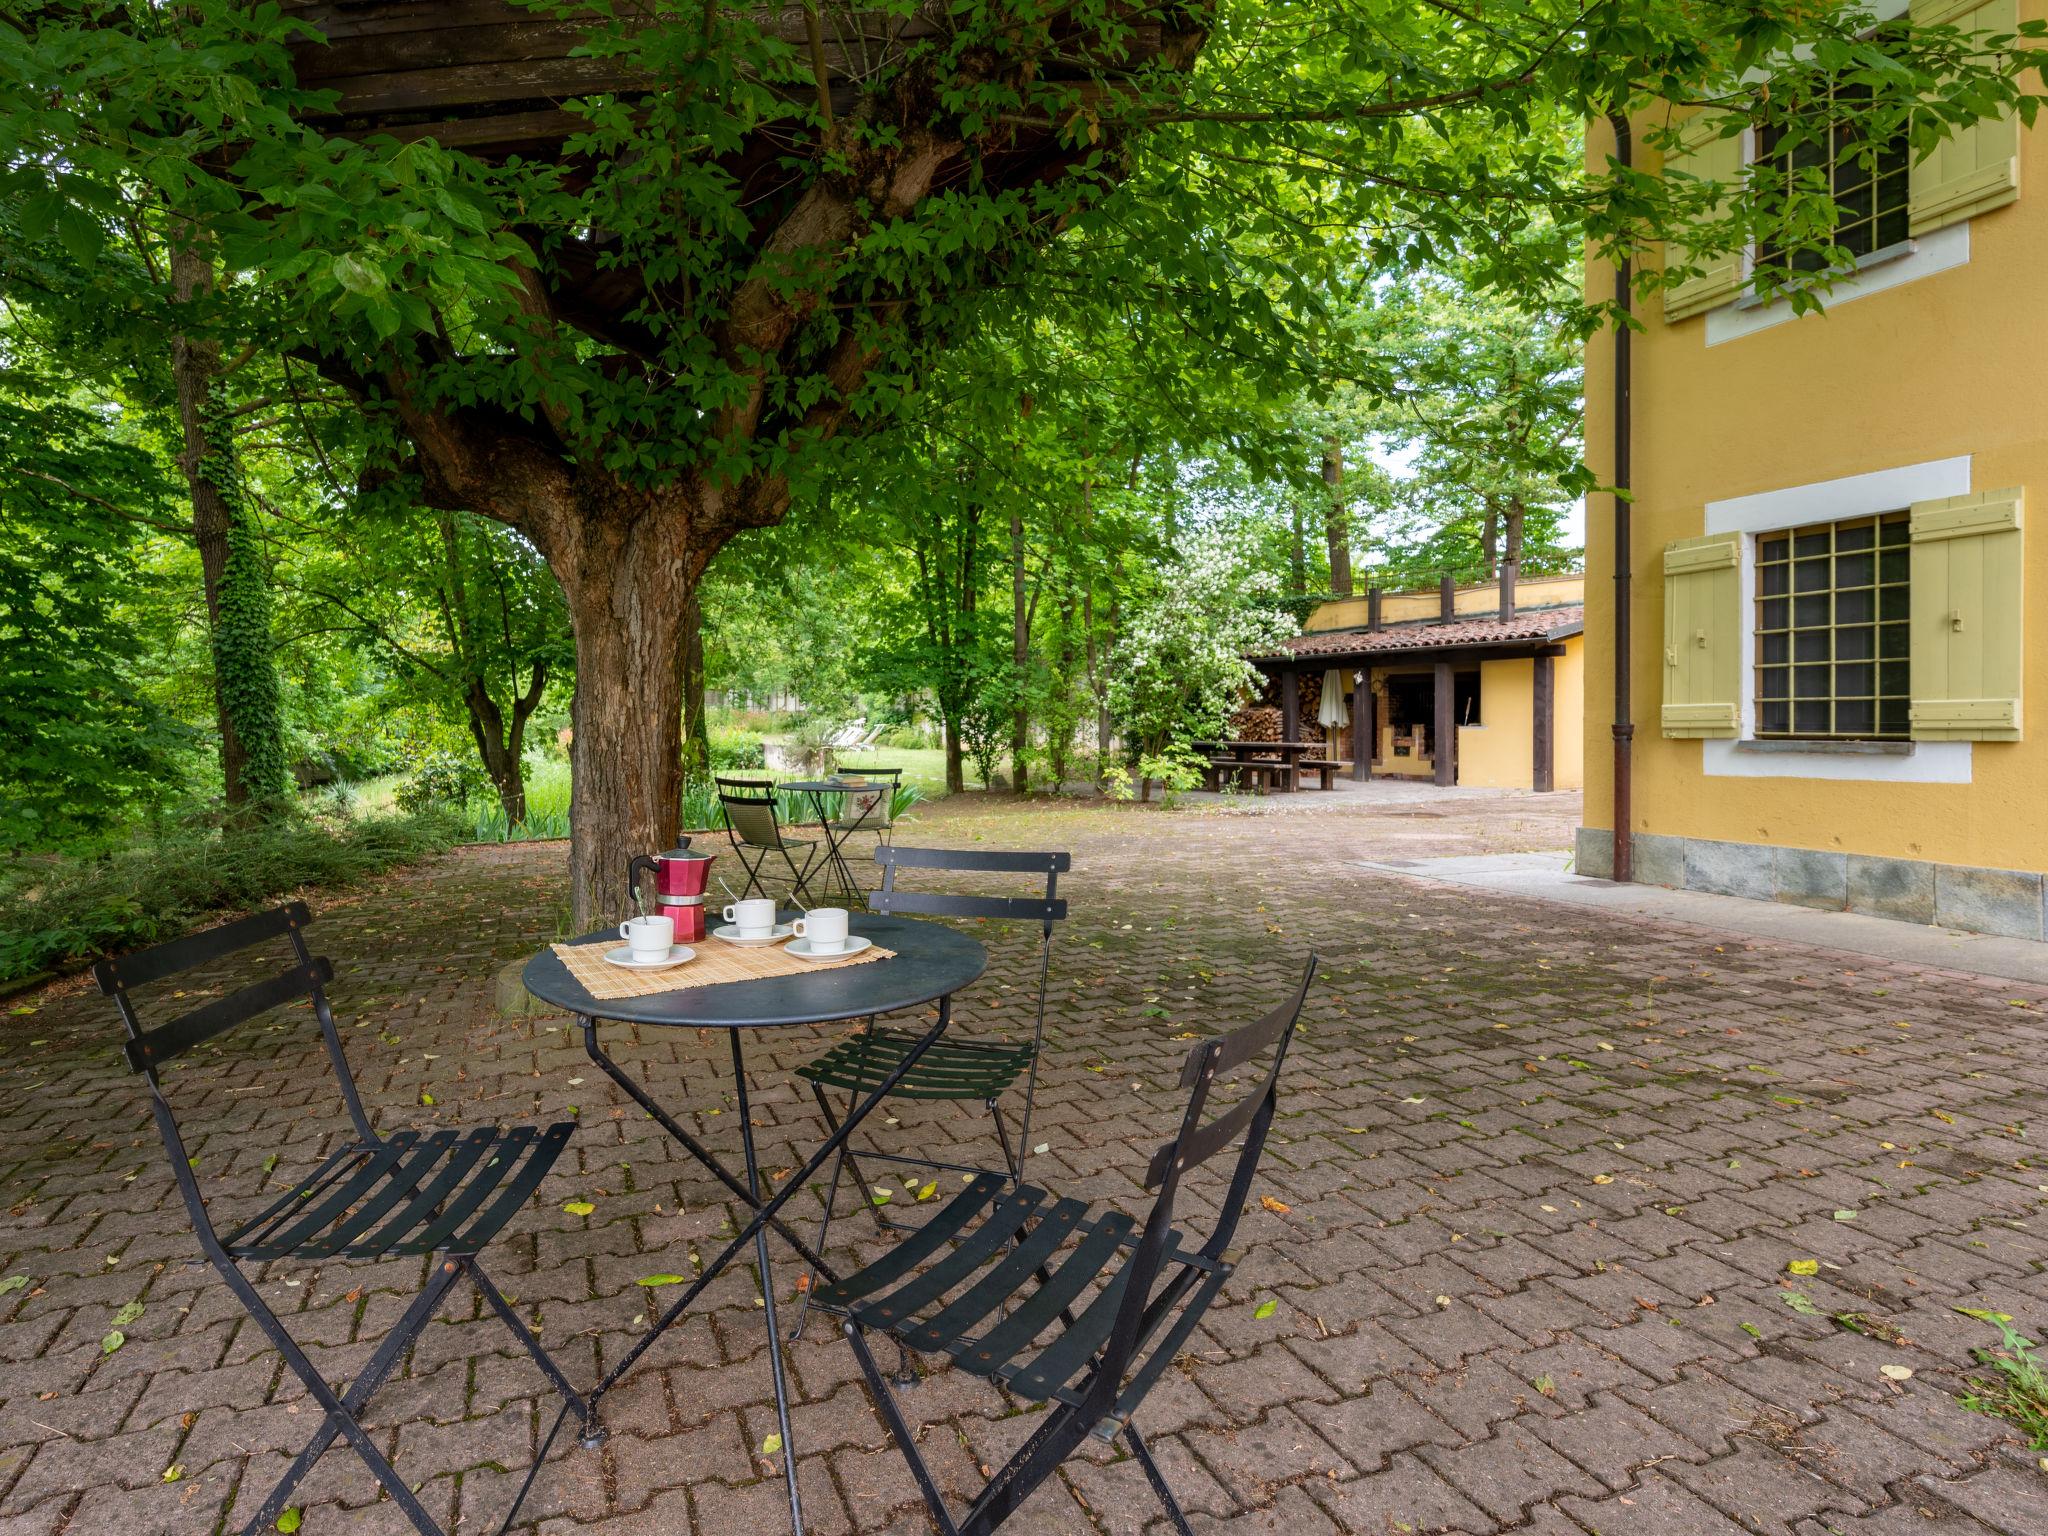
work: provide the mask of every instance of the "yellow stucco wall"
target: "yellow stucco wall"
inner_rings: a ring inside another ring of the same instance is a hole
[[[1529,788],[1533,779],[1534,689],[1532,661],[1518,658],[1481,662],[1481,725],[1459,727],[1458,785],[1465,787]],[[1553,737],[1553,784],[1559,790],[1580,788],[1583,781],[1583,734],[1578,725],[1583,704],[1583,638],[1575,636],[1564,641],[1566,655],[1553,659],[1554,710]]]
[[[1585,583],[1581,575],[1523,579],[1516,584],[1517,607],[1523,610],[1576,604],[1583,600]],[[1387,624],[1435,620],[1441,613],[1440,595],[1435,589],[1424,592],[1383,593],[1382,622]],[[1367,597],[1362,594],[1319,604],[1303,627],[1307,632],[1364,627],[1368,621]],[[1454,613],[1463,616],[1493,614],[1499,610],[1499,588],[1497,582],[1458,588],[1454,596]]]
[[[1585,740],[1583,721],[1585,702],[1585,639],[1581,634],[1564,640],[1565,655],[1554,660],[1555,728],[1553,768],[1554,787],[1559,790],[1584,788]]]
[[[2048,870],[2048,623],[2039,595],[2048,585],[2048,388],[2042,382],[2042,339],[2048,336],[2048,289],[2040,263],[2048,245],[2048,141],[2036,130],[2023,143],[2020,200],[1969,221],[1967,263],[1710,348],[1704,316],[1665,326],[1656,300],[1640,305],[1647,327],[1633,339],[1633,622],[1634,816],[1637,831],[2008,868]],[[1701,742],[1660,735],[1664,545],[1705,531],[1705,503],[1968,454],[1971,490],[2023,486],[2037,522],[2024,533],[2027,595],[2025,739],[2016,743],[1972,743],[1969,784],[1850,782],[1800,777],[1722,777],[1704,772]],[[1603,495],[1589,498],[1586,675],[1595,680],[1583,713],[1587,826],[1612,827],[1613,501]],[[1604,479],[1613,469],[1612,341],[1603,335],[1588,345],[1587,462]],[[1602,164],[1613,145],[1603,123],[1588,129],[1589,157]],[[1611,293],[1612,268],[1588,262],[1589,291]],[[1639,166],[1654,170],[1657,158],[1637,137]],[[2027,0],[2023,16],[2048,12],[2043,0]]]

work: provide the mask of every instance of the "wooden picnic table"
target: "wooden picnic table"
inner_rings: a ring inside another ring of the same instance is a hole
[[[1271,779],[1274,792],[1293,792],[1298,788],[1300,760],[1321,749],[1320,742],[1207,741],[1194,743],[1194,748],[1210,760],[1205,776],[1209,788],[1219,788],[1226,777],[1237,777],[1240,781],[1255,775]]]

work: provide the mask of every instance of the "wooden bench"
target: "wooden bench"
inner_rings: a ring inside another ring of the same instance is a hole
[[[1318,777],[1317,788],[1325,791],[1333,789],[1336,775],[1345,766],[1341,761],[1318,758],[1304,758],[1299,761],[1298,768],[1304,771],[1315,771]]]
[[[1210,760],[1207,776],[1209,788],[1220,791],[1227,779],[1235,779],[1241,786],[1256,778],[1262,787],[1274,790],[1293,787],[1293,775],[1288,763],[1271,759],[1232,759],[1221,758]]]

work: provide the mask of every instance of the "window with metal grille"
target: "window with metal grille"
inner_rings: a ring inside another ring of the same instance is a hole
[[[1906,739],[1909,733],[1909,521],[1904,511],[1763,534],[1757,541],[1756,722],[1758,736],[1839,739]]]
[[[1860,259],[1909,240],[1909,146],[1904,129],[1873,143],[1858,124],[1842,120],[1846,111],[1857,109],[1871,100],[1870,86],[1843,82],[1828,89],[1813,100],[1790,109],[1794,118],[1806,118],[1806,131],[1792,147],[1784,147],[1792,128],[1784,121],[1762,123],[1757,127],[1758,163],[1773,164],[1785,178],[1787,194],[1797,190],[1807,171],[1821,171],[1836,206],[1832,242]],[[1763,241],[1757,251],[1757,268],[1789,272],[1822,270],[1829,262],[1820,249],[1786,250],[1774,242]]]

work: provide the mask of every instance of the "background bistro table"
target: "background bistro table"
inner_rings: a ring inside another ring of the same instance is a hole
[[[868,963],[829,965],[794,975],[690,987],[687,964],[677,972],[681,990],[630,998],[598,999],[573,977],[553,949],[544,949],[526,964],[523,981],[531,994],[578,1017],[590,1058],[755,1214],[607,1374],[588,1398],[593,1410],[655,1340],[672,1325],[751,1240],[755,1244],[792,1526],[804,1530],[768,1240],[771,1227],[829,1283],[836,1272],[780,1216],[781,1208],[809,1181],[950,1025],[951,995],[978,979],[988,959],[981,943],[939,923],[854,913],[850,930],[894,952],[893,957]],[[753,1030],[857,1019],[916,1007],[937,1001],[938,1018],[889,1077],[864,1099],[778,1192],[763,1202],[742,1041]],[[728,1032],[744,1161],[742,1181],[602,1049],[597,1030],[606,1021],[683,1028],[721,1028]],[[618,943],[615,928],[571,940],[576,945]]]
[[[877,790],[886,795],[894,793],[894,781],[880,780],[852,784],[835,777],[812,781],[785,781],[777,786],[780,790],[809,795],[826,848],[827,893],[835,882],[843,899],[851,907],[865,905],[865,895],[843,853],[847,839],[876,817],[877,803],[872,799],[848,822],[843,822],[835,834],[830,798],[843,795],[842,805],[850,810],[858,798],[866,798]]]

